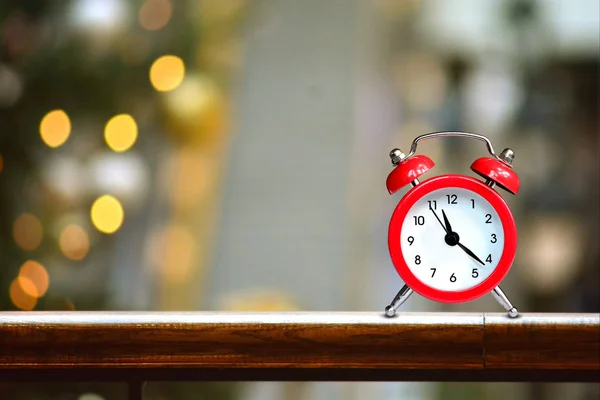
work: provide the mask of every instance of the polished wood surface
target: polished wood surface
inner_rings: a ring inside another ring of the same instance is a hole
[[[600,335],[599,314],[567,314],[555,316],[540,315],[528,315],[524,318],[520,318],[512,320],[497,314],[486,314],[485,321],[485,368],[500,369],[557,369],[568,368],[576,370],[598,370],[600,366]]]
[[[379,313],[193,313],[73,312],[0,312],[0,379],[55,378],[67,379],[75,374],[101,379],[122,379],[267,380],[540,380],[594,381],[600,372],[600,314],[525,314],[513,321],[504,314],[402,313],[390,320]]]

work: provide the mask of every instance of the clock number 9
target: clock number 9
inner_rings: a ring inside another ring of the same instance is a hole
[[[407,239],[408,242],[410,246],[414,243],[414,239],[415,240],[413,236],[409,236]]]
[[[456,276],[455,276],[453,272],[452,275],[451,275],[449,280],[451,281],[449,282],[456,282],[457,280]]]

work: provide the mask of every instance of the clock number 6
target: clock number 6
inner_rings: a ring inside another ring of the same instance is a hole
[[[455,276],[453,272],[452,275],[451,275],[449,280],[451,281],[449,282],[456,282],[457,280],[456,276]]]

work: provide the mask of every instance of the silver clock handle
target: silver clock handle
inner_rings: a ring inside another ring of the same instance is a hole
[[[479,140],[485,142],[487,148],[490,154],[500,161],[504,161],[496,155],[493,148],[491,141],[486,137],[482,135],[472,133],[453,131],[442,131],[440,132],[434,132],[421,135],[415,138],[412,143],[409,154],[404,158],[405,160],[411,157],[415,154],[417,147],[418,143],[425,140],[442,137],[462,137]]]

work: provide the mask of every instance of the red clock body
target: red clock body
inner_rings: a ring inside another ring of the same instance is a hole
[[[517,246],[517,232],[513,216],[506,202],[493,188],[474,178],[461,175],[442,175],[425,180],[408,191],[395,208],[389,224],[388,243],[391,259],[397,272],[407,285],[421,295],[435,301],[447,303],[458,303],[474,300],[491,292],[507,274],[514,260]]]

